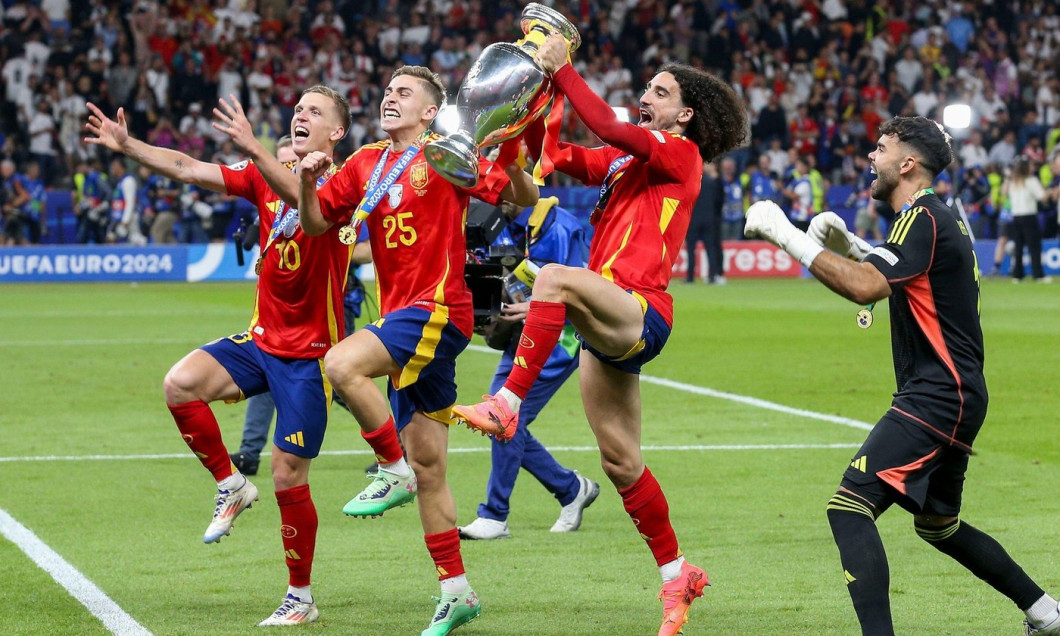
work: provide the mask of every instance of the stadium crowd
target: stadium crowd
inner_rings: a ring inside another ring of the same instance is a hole
[[[517,40],[522,0],[439,0],[3,0],[0,37],[4,98],[0,107],[0,194],[6,245],[39,242],[48,229],[45,200],[50,189],[72,190],[80,242],[199,242],[224,239],[237,212],[235,200],[140,171],[127,170],[97,148],[82,143],[88,100],[110,114],[123,107],[133,136],[210,161],[231,165],[242,157],[211,125],[210,111],[221,97],[237,95],[266,148],[281,135],[303,88],[323,82],[349,97],[355,121],[337,151],[339,157],[382,134],[378,121],[379,90],[396,66],[423,64],[439,73],[453,93],[478,55],[491,42]],[[885,228],[887,210],[877,212],[867,193],[866,154],[874,148],[879,124],[897,115],[925,115],[941,122],[945,106],[962,102],[973,109],[968,129],[951,128],[960,156],[941,177],[937,189],[946,200],[959,196],[977,238],[1003,235],[1010,210],[1002,187],[1016,158],[1025,156],[1045,193],[1038,205],[1041,234],[1055,237],[1060,171],[1060,10],[1054,1],[976,2],[877,0],[557,0],[547,3],[570,17],[584,37],[574,62],[591,87],[609,103],[637,118],[636,96],[654,68],[666,61],[688,62],[727,77],[744,101],[751,121],[750,143],[721,160],[726,238],[739,238],[745,206],[759,199],[778,200],[796,223],[833,206],[858,209],[858,233],[871,238]],[[563,138],[590,144],[596,141],[576,116],[567,115]],[[555,176],[551,185],[570,185]]]

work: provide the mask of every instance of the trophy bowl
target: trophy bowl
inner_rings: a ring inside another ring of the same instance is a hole
[[[477,185],[479,153],[487,147],[499,144],[518,135],[550,105],[554,92],[550,78],[535,61],[534,53],[548,35],[558,33],[566,39],[570,52],[580,46],[580,35],[576,27],[559,12],[539,4],[531,3],[523,10],[520,24],[525,36],[516,43],[495,43],[485,48],[470,69],[456,94],[456,109],[459,120],[458,131],[425,145],[424,154],[427,161],[439,174],[456,185],[469,188]]]

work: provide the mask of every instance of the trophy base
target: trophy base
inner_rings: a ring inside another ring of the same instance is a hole
[[[448,181],[460,187],[472,188],[478,183],[478,148],[472,139],[465,133],[461,131],[450,136],[430,142],[424,146],[423,152],[427,162],[435,171]]]

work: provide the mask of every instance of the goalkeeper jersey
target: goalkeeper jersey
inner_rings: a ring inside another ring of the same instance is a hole
[[[984,375],[984,346],[979,314],[980,305],[979,270],[968,232],[960,217],[930,191],[919,197],[897,216],[885,243],[874,249],[865,259],[887,277],[892,291],[889,303],[891,321],[892,351],[897,387],[891,407],[894,412],[926,429],[946,442],[969,450],[985,418],[988,398]]]

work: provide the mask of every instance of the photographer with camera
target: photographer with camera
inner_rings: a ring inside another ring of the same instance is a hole
[[[555,496],[562,508],[559,518],[551,528],[551,532],[569,532],[579,529],[584,509],[593,503],[599,493],[599,484],[561,465],[527,429],[540,411],[578,366],[579,345],[569,321],[542,371],[539,382],[534,384],[520,410],[517,428],[513,438],[505,444],[493,437],[491,451],[492,465],[487,484],[487,500],[478,506],[478,517],[468,525],[458,528],[461,538],[485,540],[510,537],[507,521],[510,499],[520,468],[524,468]],[[551,262],[574,267],[584,267],[588,244],[584,229],[577,219],[558,206],[558,199],[549,196],[521,213],[510,203],[500,207],[511,220],[494,242],[492,246],[515,248],[524,258],[504,275],[504,301],[498,313],[491,316],[485,324],[476,328],[490,347],[504,351],[490,387],[490,393],[498,391],[513,368],[516,350],[529,306],[531,289],[522,279],[527,277],[522,272]]]

